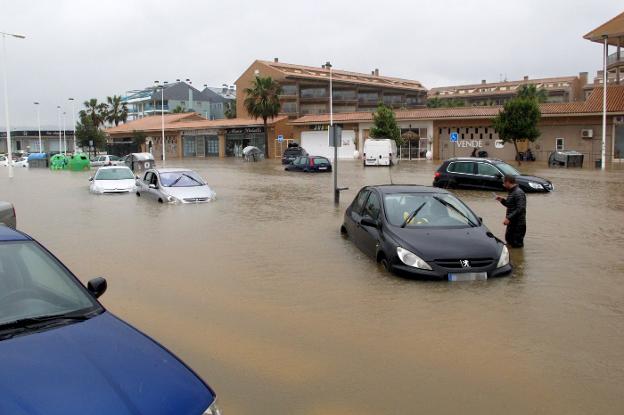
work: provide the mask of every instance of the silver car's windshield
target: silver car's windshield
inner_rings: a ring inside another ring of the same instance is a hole
[[[190,171],[184,171],[182,172],[172,172],[160,173],[160,178],[161,184],[165,187],[188,187],[201,186],[205,185],[205,184],[202,178],[194,172]]]
[[[134,176],[132,172],[129,168],[119,167],[121,168],[102,169],[97,171],[95,178],[97,180],[121,180],[134,179]]]
[[[497,163],[496,166],[497,167],[502,171],[504,175],[508,175],[515,176],[521,175],[521,173],[519,172],[514,168],[510,165],[505,163]]]
[[[446,194],[422,193],[397,193],[384,195],[384,205],[386,218],[392,225],[401,226],[409,219],[404,227],[443,227],[454,226],[459,227],[474,226],[480,222],[465,205],[452,195]],[[412,214],[417,211],[416,215]]]
[[[6,242],[0,243],[0,331],[2,326],[19,320],[39,317],[81,312],[85,313],[101,308],[62,266],[52,257],[35,243],[31,241],[25,242]]]

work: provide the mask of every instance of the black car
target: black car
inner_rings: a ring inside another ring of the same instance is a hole
[[[458,188],[492,190],[504,190],[503,183],[503,177],[506,175],[511,175],[515,177],[516,181],[522,190],[526,192],[549,192],[555,190],[551,181],[540,177],[524,175],[510,165],[500,160],[483,158],[452,158],[443,162],[436,172],[434,177],[433,186],[444,188]]]
[[[332,167],[330,162],[327,158],[320,156],[305,156],[301,157],[298,157],[290,164],[285,167],[285,171],[292,171],[315,172],[332,172]]]
[[[307,156],[308,154],[305,149],[297,145],[298,146],[289,146],[284,152],[282,158],[282,164],[289,164],[293,162],[297,157],[303,156]]]
[[[422,277],[454,280],[473,279],[481,280],[510,273],[512,269],[509,259],[509,253],[505,244],[493,235],[474,212],[448,191],[425,186],[407,185],[383,185],[363,187],[345,213],[341,233],[353,241],[358,248],[381,264],[388,270]]]

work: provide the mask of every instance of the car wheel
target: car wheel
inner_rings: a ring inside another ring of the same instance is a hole
[[[391,272],[391,269],[390,264],[386,257],[384,256],[383,256],[380,261],[380,263],[382,266],[387,272]]]
[[[159,198],[158,201],[159,203],[163,203],[163,202],[162,198]]]
[[[141,196],[139,192],[137,190],[136,195],[138,197],[140,197]]]
[[[340,228],[340,234],[344,237],[348,237],[348,232],[345,226],[343,224]]]

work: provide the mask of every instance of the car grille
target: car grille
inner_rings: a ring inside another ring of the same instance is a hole
[[[488,267],[492,265],[495,260],[491,258],[463,258],[459,259],[438,259],[434,260],[435,264],[441,267],[449,269],[458,269],[479,268]],[[467,259],[469,266],[467,267],[463,266],[462,264]]]
[[[202,197],[204,198],[183,198],[184,202],[189,203],[194,203],[205,202],[209,199],[206,197]]]

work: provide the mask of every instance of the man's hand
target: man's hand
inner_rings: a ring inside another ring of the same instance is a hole
[[[496,196],[496,200],[500,202],[501,201],[505,199],[505,198],[500,196]]]
[[[503,225],[507,226],[507,224],[508,226],[510,222],[509,219],[505,218],[504,222],[503,220]]]

